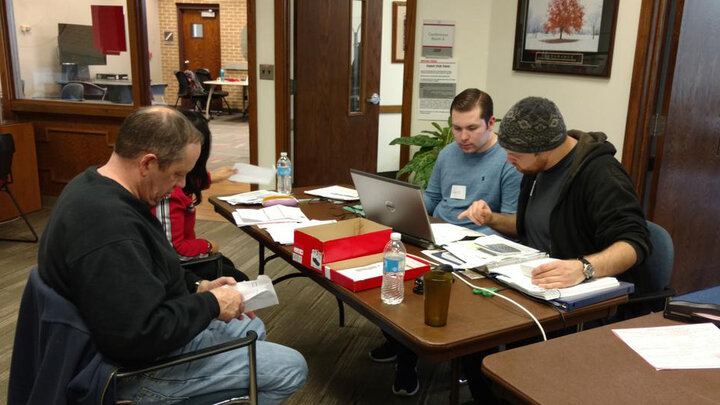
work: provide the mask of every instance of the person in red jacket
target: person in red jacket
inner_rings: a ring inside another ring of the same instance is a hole
[[[217,242],[207,239],[197,238],[194,228],[196,221],[196,212],[195,207],[202,202],[202,191],[208,189],[211,183],[217,183],[228,179],[236,171],[230,167],[223,167],[212,173],[208,172],[206,165],[208,160],[211,146],[211,135],[206,118],[199,112],[185,110],[181,111],[204,136],[200,155],[193,169],[187,174],[184,188],[176,187],[171,194],[162,199],[152,211],[161,223],[168,239],[172,244],[182,261],[187,261],[198,258],[204,258],[219,252],[219,246]],[[217,262],[211,261],[190,265],[189,269],[199,276],[209,280],[217,277]],[[233,277],[238,281],[248,280],[247,276],[242,272],[236,269],[233,263],[226,256],[221,256],[222,275]]]

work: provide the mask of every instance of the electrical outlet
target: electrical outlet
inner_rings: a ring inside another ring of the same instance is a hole
[[[260,64],[260,73],[259,75],[261,80],[274,80],[274,65],[268,64]]]

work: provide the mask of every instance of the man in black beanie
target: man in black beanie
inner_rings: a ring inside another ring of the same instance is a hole
[[[649,234],[645,219],[630,178],[622,166],[613,156],[617,151],[602,132],[567,131],[561,113],[553,102],[545,98],[528,97],[515,104],[501,120],[498,141],[507,152],[508,160],[523,176],[516,215],[509,215],[493,212],[484,201],[476,201],[459,217],[467,217],[477,224],[485,224],[506,235],[519,238],[522,243],[546,252],[552,257],[562,259],[536,267],[532,272],[533,283],[544,288],[559,288],[568,287],[596,277],[616,276],[620,279],[635,283],[636,293],[646,290],[648,276],[642,264],[650,252]],[[489,386],[483,379],[478,365],[485,353],[463,357],[470,389],[476,402],[492,397]],[[631,314],[637,309],[627,309]]]
[[[533,283],[545,288],[560,288],[572,286],[588,279],[611,276],[635,283],[636,293],[645,289],[647,273],[640,269],[651,248],[646,222],[630,178],[622,166],[613,156],[616,150],[603,133],[595,132],[567,131],[561,113],[553,102],[545,98],[528,97],[515,104],[500,122],[499,144],[507,151],[508,161],[524,174],[521,185],[517,214],[507,215],[492,212],[484,201],[477,201],[459,216],[469,218],[475,223],[487,225],[532,247],[547,252],[550,256],[561,260],[539,266],[532,271]]]

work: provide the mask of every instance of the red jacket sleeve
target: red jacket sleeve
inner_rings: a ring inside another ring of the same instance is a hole
[[[155,208],[156,216],[160,221],[167,238],[172,244],[179,255],[183,258],[203,257],[209,253],[208,244],[206,240],[202,239],[197,239],[193,228],[195,223],[195,211],[192,207],[192,199],[184,194],[181,189],[176,188],[170,196],[163,199]]]

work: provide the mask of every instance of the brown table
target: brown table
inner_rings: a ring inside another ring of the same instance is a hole
[[[487,356],[483,362],[483,369],[486,375],[497,384],[504,397],[512,402],[539,404],[692,404],[720,404],[720,369],[690,370],[667,370],[657,371],[628,346],[612,333],[611,329],[677,325],[681,322],[664,319],[660,312],[603,327]]]
[[[452,377],[450,403],[458,403],[458,383],[461,356],[539,335],[539,330],[533,321],[520,310],[504,300],[473,294],[470,288],[461,283],[455,283],[451,295],[447,326],[441,327],[431,327],[424,324],[423,296],[412,293],[413,281],[405,281],[405,299],[401,304],[390,306],[381,302],[379,289],[371,289],[355,293],[328,280],[319,273],[306,268],[292,260],[292,246],[283,246],[274,242],[268,233],[254,226],[239,228],[258,241],[261,267],[265,261],[264,247],[272,251],[301,273],[311,279],[422,357],[430,361],[452,361]],[[626,295],[564,314],[566,325],[564,325],[558,311],[548,306],[534,301],[514,291],[506,290],[503,294],[519,302],[535,315],[547,331],[556,330],[583,322],[609,316],[615,313],[618,305],[627,301]],[[355,216],[338,205],[323,201],[303,203],[299,206],[309,219],[348,219]],[[208,199],[218,213],[233,223],[232,213],[235,208],[214,196]],[[305,187],[293,190],[296,198],[313,197],[302,193],[318,187]],[[475,284],[482,286],[497,286],[492,280],[476,280]],[[419,256],[421,249],[411,245],[406,245],[408,252]]]

